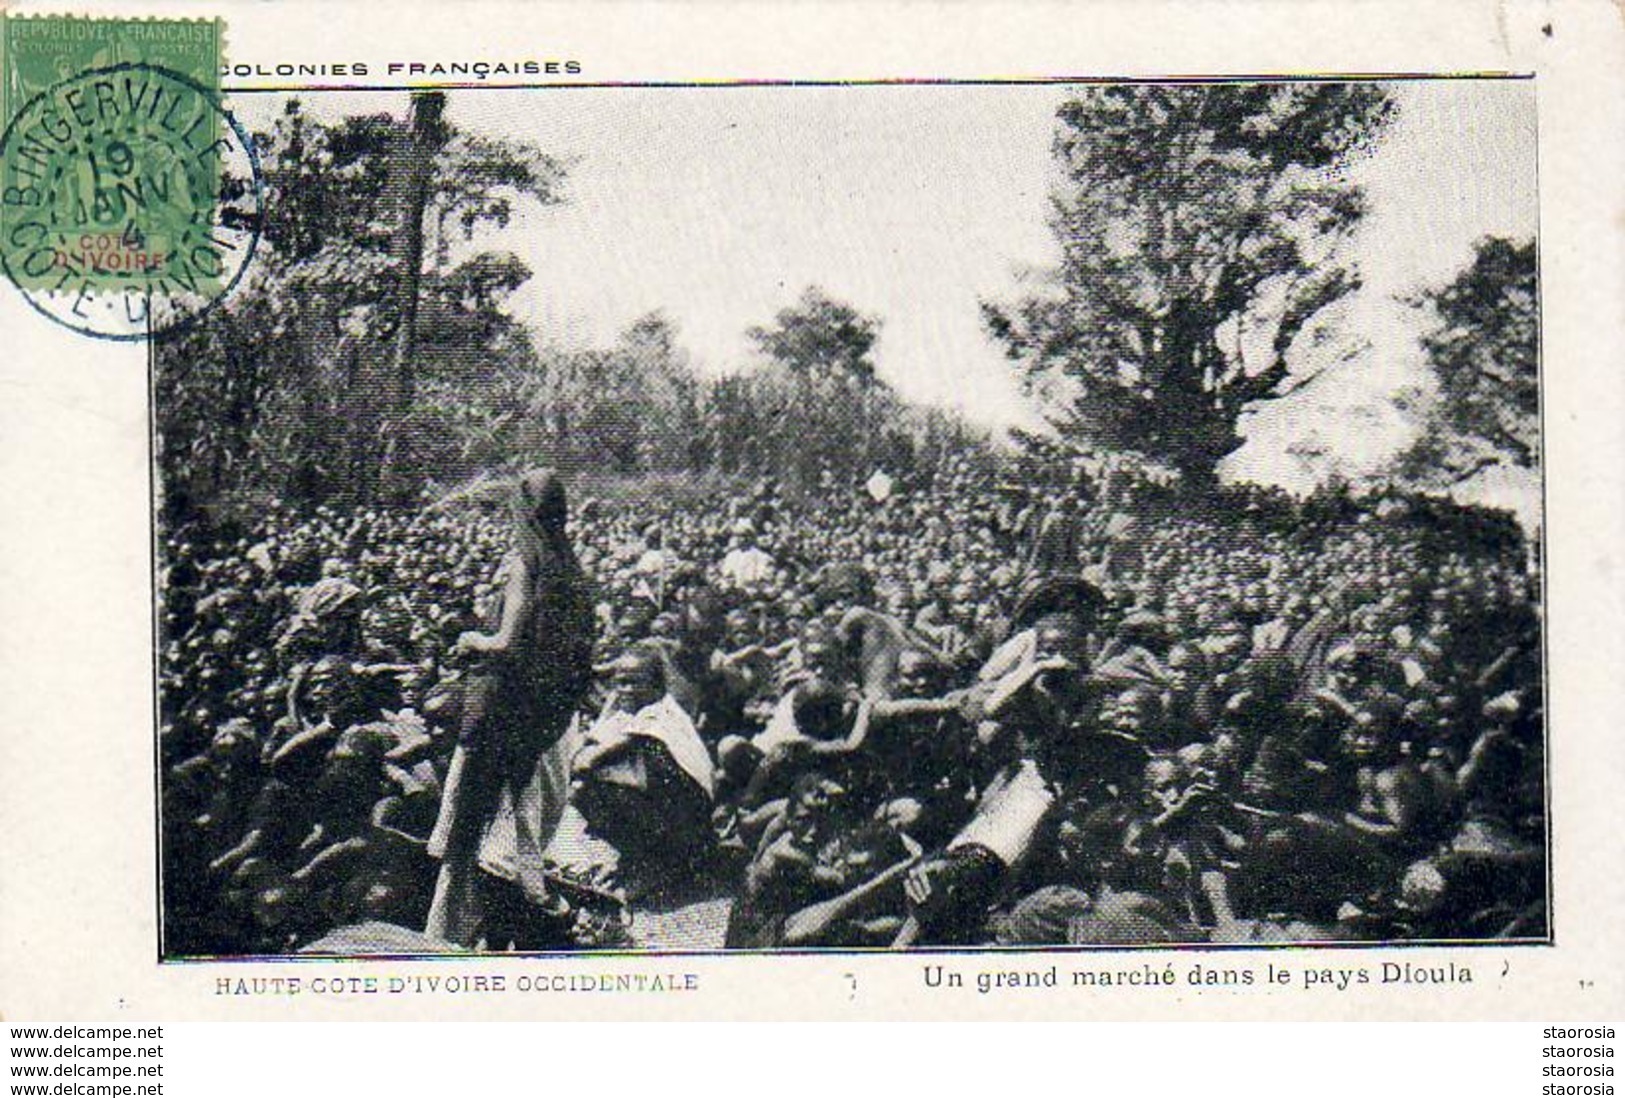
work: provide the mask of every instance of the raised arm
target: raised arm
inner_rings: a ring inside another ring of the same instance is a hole
[[[926,715],[942,715],[959,712],[968,691],[961,689],[936,698],[880,699],[873,703],[872,719],[881,720],[905,716]]]
[[[997,719],[1020,694],[1042,674],[1048,671],[1074,670],[1074,665],[1059,656],[1023,664],[1000,679],[984,701],[983,708],[986,718]]]
[[[789,917],[784,928],[784,944],[792,946],[816,943],[841,920],[852,916],[854,912],[897,881],[918,862],[918,857],[911,857],[884,871],[868,881],[858,885],[831,899],[800,909]]]
[[[871,723],[874,703],[866,698],[859,702],[852,730],[847,736],[840,740],[825,742],[819,741],[811,743],[806,750],[815,757],[850,754],[860,749],[867,738]]]
[[[260,828],[254,828],[249,831],[237,845],[210,862],[209,869],[211,873],[224,873],[234,870],[257,850],[263,841],[264,833]]]

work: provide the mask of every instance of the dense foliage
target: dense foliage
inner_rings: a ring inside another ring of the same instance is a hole
[[[879,323],[814,288],[750,335],[760,354],[720,377],[696,369],[671,322],[658,312],[639,318],[609,347],[567,347],[541,342],[504,307],[533,274],[522,259],[483,245],[525,205],[535,210],[566,200],[567,165],[530,144],[468,134],[437,120],[427,136],[385,114],[319,121],[293,102],[256,141],[264,175],[266,221],[250,281],[204,323],[158,345],[156,400],[166,502],[177,517],[199,506],[238,506],[276,498],[296,505],[421,503],[492,474],[535,464],[609,475],[775,473],[797,487],[854,475],[882,462],[901,472],[985,440],[948,412],[907,407],[877,375],[870,354]],[[415,286],[404,287],[402,232],[416,214],[398,184],[417,157],[433,154],[421,212],[421,269]],[[412,339],[401,340],[404,298],[412,302]]]
[[[1435,322],[1422,343],[1439,388],[1423,421],[1417,443],[1398,458],[1395,470],[1404,481],[1444,489],[1496,464],[1529,471],[1539,465],[1539,323],[1536,250],[1534,242],[1491,237],[1478,242],[1472,262],[1449,283],[1422,294],[1415,304],[1432,312]]]
[[[1292,375],[1288,351],[1309,320],[1360,285],[1358,272],[1339,252],[1365,212],[1364,195],[1346,171],[1383,130],[1394,109],[1386,91],[1370,84],[1245,84],[1214,87],[1147,85],[1094,87],[1060,108],[1053,152],[1060,174],[1051,225],[1063,256],[1047,287],[1019,302],[983,306],[988,329],[1003,342],[1035,393],[1046,395],[1051,420],[1063,434],[1105,449],[1135,451],[1170,463],[1196,482],[1210,479],[1217,463],[1241,444],[1235,424],[1247,405],[1282,395]],[[1266,350],[1249,354],[1246,347],[1261,342]]]

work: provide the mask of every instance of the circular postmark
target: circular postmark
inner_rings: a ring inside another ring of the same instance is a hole
[[[262,222],[262,181],[252,142],[213,91],[179,72],[143,63],[126,63],[78,73],[25,102],[0,137],[0,266],[36,311],[80,333],[112,340],[141,341],[191,324],[220,303],[242,277],[255,252]]]

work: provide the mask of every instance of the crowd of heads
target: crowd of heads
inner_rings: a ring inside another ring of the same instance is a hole
[[[1518,541],[1442,526],[1416,501],[1369,502],[1320,516],[1263,492],[1239,492],[1203,508],[1122,471],[1062,469],[1048,485],[1026,473],[953,462],[932,476],[874,491],[847,484],[795,495],[762,480],[716,500],[576,500],[568,532],[596,599],[598,686],[581,704],[582,725],[675,700],[693,724],[711,772],[697,781],[691,759],[660,772],[661,796],[611,795],[579,781],[593,827],[623,852],[622,879],[551,866],[573,917],[549,910],[560,948],[619,942],[603,911],[640,900],[629,863],[642,859],[732,902],[726,942],[740,947],[1526,937],[1545,934],[1545,791],[1538,582]],[[421,927],[437,869],[427,850],[454,745],[462,633],[487,621],[514,526],[502,509],[302,511],[271,505],[247,521],[173,524],[160,545],[165,949],[174,954],[284,953],[366,920]]]

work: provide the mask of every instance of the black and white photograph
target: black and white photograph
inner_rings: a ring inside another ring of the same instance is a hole
[[[230,104],[252,153],[257,241],[228,297],[150,343],[159,927],[162,960],[648,951],[691,953],[1551,942],[1535,83],[1527,78],[933,82],[239,91]]]

